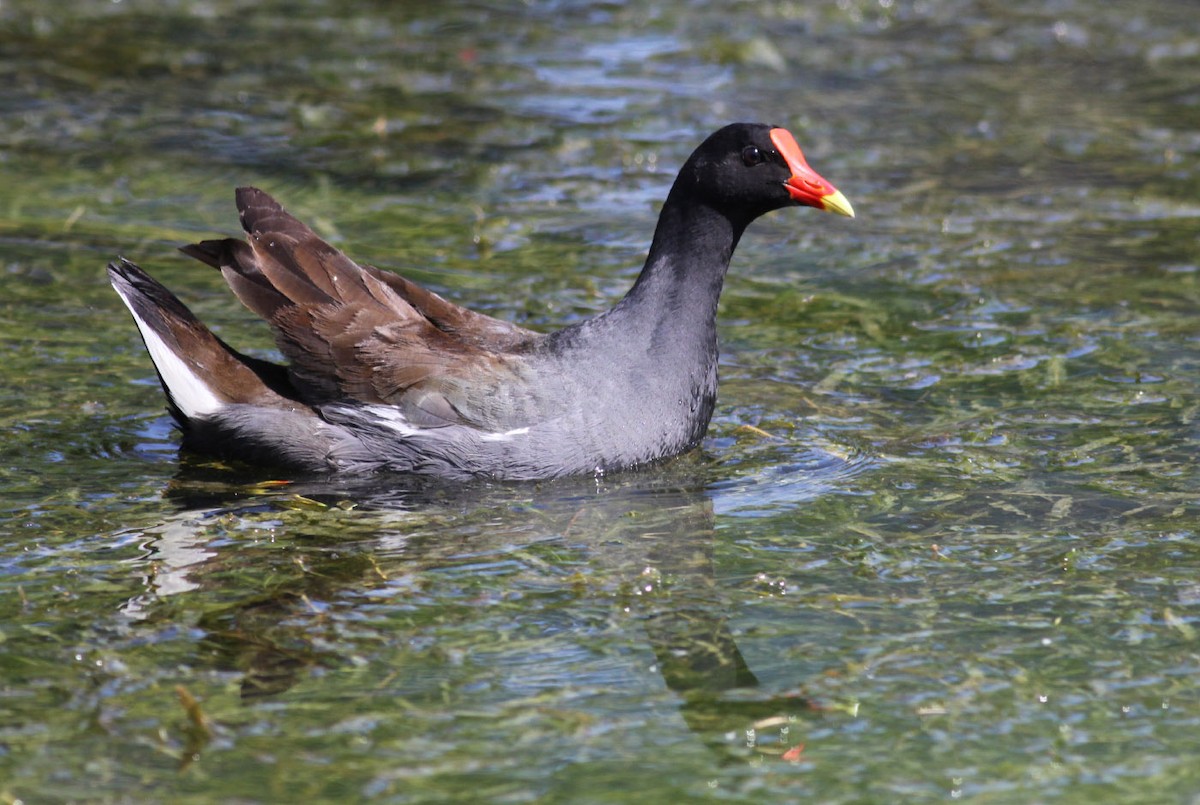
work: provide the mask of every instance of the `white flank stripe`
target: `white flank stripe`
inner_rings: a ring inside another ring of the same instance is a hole
[[[430,429],[413,426],[397,408],[381,405],[370,405],[363,407],[378,419],[379,423],[403,436],[412,436]],[[517,436],[523,435],[529,432],[529,426],[502,432],[484,433],[479,436],[480,440],[490,442],[508,441]]]
[[[404,436],[409,436],[418,433],[421,429],[412,426],[398,409],[388,406],[370,405],[364,407],[380,420],[382,424]]]
[[[497,442],[495,441],[508,441],[516,436],[523,435],[529,432],[529,427],[527,426],[503,432],[487,433],[480,436],[481,441]]]

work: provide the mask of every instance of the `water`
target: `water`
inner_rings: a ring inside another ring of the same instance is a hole
[[[0,7],[0,241],[3,251],[0,483],[0,796],[6,800],[676,801],[1191,802],[1200,791],[1197,530],[1200,33],[1191,2],[972,2],[403,4],[186,2],[4,5]],[[646,473],[534,485],[444,486],[399,478],[315,485],[178,457],[151,366],[102,269],[118,253],[144,264],[237,347],[270,357],[270,339],[209,270],[173,252],[178,244],[237,230],[231,188],[257,183],[357,258],[400,271],[467,305],[538,328],[553,328],[608,308],[634,278],[674,170],[707,132],[732,119],[764,119],[793,129],[814,166],[849,196],[856,221],[791,209],[757,222],[740,245],[721,305],[722,383],[717,413],[702,451]]]

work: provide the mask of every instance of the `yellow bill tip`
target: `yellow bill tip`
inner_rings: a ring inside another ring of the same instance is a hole
[[[840,214],[852,218],[856,217],[854,211],[850,203],[840,191],[834,190],[833,192],[820,198],[820,202],[822,209]]]

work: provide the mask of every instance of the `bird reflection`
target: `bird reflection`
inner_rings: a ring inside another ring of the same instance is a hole
[[[245,516],[255,510],[311,509],[316,520],[336,511],[371,535],[367,542],[307,537],[322,549],[304,552],[302,573],[284,563],[298,560],[280,550],[277,568],[260,568],[271,583],[256,596],[206,611],[195,625],[203,631],[202,650],[219,669],[240,671],[243,700],[282,696],[298,682],[348,661],[337,653],[338,638],[322,639],[325,618],[318,602],[384,585],[392,577],[460,561],[463,554],[500,555],[513,543],[513,532],[502,528],[462,528],[463,518],[511,522],[520,515],[535,521],[539,536],[552,536],[599,577],[616,579],[630,615],[640,622],[666,685],[680,697],[680,713],[690,728],[709,745],[731,751],[728,734],[750,732],[756,723],[784,724],[813,705],[800,696],[762,694],[729,626],[729,604],[714,574],[714,506],[696,459],[685,458],[657,471],[598,479],[567,479],[535,485],[451,485],[423,479],[376,478],[371,480],[294,482],[282,487],[231,484],[229,470],[187,465],[171,485],[167,496],[181,508],[174,520],[148,531],[147,556],[156,572],[146,577],[145,593],[128,600],[123,611],[131,618],[153,619],[167,597],[212,588],[240,561],[233,546],[214,546],[202,523]],[[452,536],[437,538],[424,528],[416,535],[405,534],[403,516],[453,518]]]

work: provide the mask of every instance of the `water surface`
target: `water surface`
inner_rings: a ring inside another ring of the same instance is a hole
[[[1114,802],[1189,801],[1200,788],[1198,413],[1200,409],[1200,32],[1192,2],[707,2],[361,3],[125,2],[77,5],[16,2],[0,5],[0,333],[7,357],[0,369],[0,799],[535,801]],[[739,247],[721,305],[722,383],[717,413],[702,451],[645,473],[542,484],[446,486],[402,479],[279,484],[279,475],[180,458],[150,363],[102,268],[118,253],[145,265],[236,347],[271,357],[271,339],[210,271],[173,251],[181,243],[236,231],[232,187],[258,184],[354,256],[403,273],[471,307],[546,330],[608,308],[635,277],[674,170],[707,132],[736,118],[770,121],[794,130],[813,165],[852,199],[856,221],[791,209],[756,222]]]

